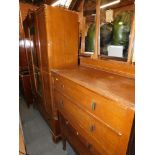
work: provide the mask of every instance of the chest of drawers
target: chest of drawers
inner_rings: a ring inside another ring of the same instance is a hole
[[[132,126],[134,117],[134,80],[123,77],[109,73],[93,69],[89,69],[84,67],[78,67],[78,68],[62,70],[52,70],[52,77],[54,81],[54,101],[55,107],[58,111],[62,117],[63,117],[69,122],[76,132],[78,132],[93,149],[94,150],[93,154],[110,155],[124,155],[126,154],[130,136]],[[62,134],[66,130],[61,130]],[[80,148],[76,148],[75,150],[80,150]],[[62,123],[61,121],[60,127]]]

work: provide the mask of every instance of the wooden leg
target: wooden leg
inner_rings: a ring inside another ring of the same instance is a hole
[[[30,108],[30,104],[28,102],[27,104],[28,110]]]
[[[64,138],[62,139],[63,145],[63,150],[66,150],[66,138]]]
[[[52,138],[54,143],[58,143],[61,139],[61,138],[60,134],[59,136],[54,136],[56,135],[52,134]]]

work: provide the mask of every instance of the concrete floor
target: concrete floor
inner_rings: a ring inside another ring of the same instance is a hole
[[[52,140],[49,127],[48,126],[38,111],[34,109],[33,108],[32,106],[28,109],[24,100],[21,96],[20,98],[20,114],[23,127],[23,129],[25,141],[26,148],[29,155],[70,155],[75,154],[71,151],[63,151],[62,147],[62,143],[60,142],[57,144],[55,144]],[[68,143],[67,145],[69,145]]]

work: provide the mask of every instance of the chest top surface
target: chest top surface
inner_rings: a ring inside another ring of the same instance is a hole
[[[88,89],[105,97],[120,103],[125,104],[134,108],[134,104],[135,100],[134,101],[135,87],[135,80],[131,78],[128,78],[114,74],[107,72],[94,69],[85,67],[76,67],[78,68],[71,69],[55,70],[51,70],[55,73],[58,74],[58,75],[73,81],[74,82]]]

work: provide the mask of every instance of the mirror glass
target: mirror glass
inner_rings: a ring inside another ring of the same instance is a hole
[[[100,32],[99,36],[100,40],[99,44],[100,50],[100,54],[102,57],[106,57],[111,58],[118,60],[120,59],[121,60],[127,61],[128,53],[129,42],[130,38],[131,24],[134,12],[134,2],[130,2],[133,0],[101,0],[100,5]]]
[[[92,54],[94,53],[95,47],[95,36],[96,24],[95,26],[96,18],[96,0],[85,0],[84,5],[84,13],[83,11],[85,22],[85,26],[84,30],[85,36],[85,53]]]

